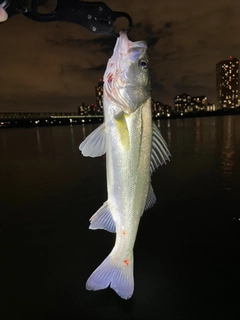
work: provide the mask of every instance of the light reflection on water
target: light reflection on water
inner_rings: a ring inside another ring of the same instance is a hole
[[[42,154],[42,149],[41,136],[39,131],[39,127],[36,127],[37,142],[38,152],[40,157]]]
[[[169,119],[167,119],[164,127],[166,131],[166,136],[164,136],[164,138],[167,143],[169,150],[171,147],[171,120]],[[156,124],[159,130],[161,131],[161,121],[158,119],[156,122]]]
[[[71,138],[72,154],[73,152],[75,154],[77,150],[76,151],[75,145],[76,147],[76,143],[74,133],[73,127],[71,124],[70,128]]]
[[[225,190],[239,189],[237,177],[240,180],[240,171],[237,165],[240,154],[240,127],[238,124],[240,117],[236,116],[225,116],[221,117],[211,117],[167,120],[156,121],[157,125],[162,133],[167,143],[172,154],[172,161],[177,158],[179,163],[179,167],[183,166],[187,176],[191,170],[199,171],[204,175],[208,168],[211,168],[211,175],[219,174],[218,178],[220,179],[222,188]]]
[[[153,174],[161,179],[161,175],[169,171],[175,178],[175,185],[187,185],[192,188],[201,188],[195,184],[201,178],[200,183],[204,184],[206,189],[210,178],[217,183],[212,187],[224,190],[239,190],[240,169],[237,165],[240,153],[240,128],[237,124],[240,119],[238,116],[225,116],[223,117],[213,117],[163,120],[155,122],[167,143],[172,156],[170,163],[165,170],[161,169]],[[80,177],[96,169],[92,167],[96,164],[101,171],[105,164],[105,158],[101,157],[94,159],[84,158],[79,150],[79,145],[99,124],[90,124],[86,125],[75,125],[69,126],[4,129],[0,130],[0,149],[2,153],[0,163],[5,170],[0,173],[0,178],[5,179],[13,174],[23,181],[26,176],[25,185],[31,185],[31,180],[35,177],[40,180],[47,179],[43,184],[58,182],[59,184],[70,183],[73,175]],[[34,172],[34,177],[30,172]]]
[[[235,123],[233,117],[225,117],[223,120],[223,136],[222,157],[221,165],[222,163],[222,172],[227,182],[226,186],[226,190],[231,190],[231,182],[233,175],[235,163],[236,159],[235,158],[236,139],[235,138]]]

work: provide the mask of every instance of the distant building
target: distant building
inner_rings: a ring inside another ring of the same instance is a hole
[[[202,111],[215,111],[216,109],[215,104],[211,103],[207,97],[203,95],[199,96],[192,96],[188,94],[184,93],[180,95],[179,95],[174,98],[174,106],[175,112],[176,114],[180,114],[182,115],[188,113],[196,113]]]
[[[168,118],[171,114],[172,110],[171,106],[170,106],[159,101],[156,101],[152,100],[152,113],[153,117],[167,116]]]
[[[99,79],[98,84],[95,88],[96,96],[96,105],[97,113],[102,114],[103,114],[103,79]]]
[[[239,79],[239,60],[230,56],[230,59],[228,60],[221,61],[216,64],[216,76],[217,98],[217,105],[218,109],[225,109],[236,108],[238,105],[238,101]]]
[[[189,94],[183,93],[179,95],[177,95],[174,99],[174,107],[175,113],[184,114],[188,112],[192,112],[193,111],[191,103],[191,96]]]
[[[154,117],[158,117],[160,116],[162,107],[163,107],[163,103],[159,101],[154,101],[152,98],[152,114]]]
[[[84,101],[78,108],[78,115],[82,116],[86,116],[87,115],[90,113],[90,107],[86,105],[85,105]]]
[[[166,104],[163,105],[161,116],[162,115],[169,117],[171,115],[172,111],[172,107],[170,105]]]
[[[206,96],[202,95],[200,96],[195,96],[191,98],[191,103],[193,111],[193,112],[204,111],[215,111],[216,109],[216,108],[215,104],[211,103]]]

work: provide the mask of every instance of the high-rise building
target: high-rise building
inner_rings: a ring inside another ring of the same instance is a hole
[[[220,61],[216,65],[216,76],[217,98],[217,105],[218,109],[225,109],[236,108],[238,105],[238,99],[239,67],[239,60],[231,56],[229,60]]]
[[[102,113],[103,111],[103,79],[99,79],[98,84],[95,88],[96,90],[96,101],[97,109],[98,113]]]

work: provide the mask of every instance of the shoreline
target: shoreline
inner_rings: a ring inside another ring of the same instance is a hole
[[[10,117],[0,118],[0,128],[12,128],[23,127],[27,128],[39,126],[53,126],[70,125],[89,124],[93,124],[102,123],[104,119],[103,115],[95,116],[97,115],[92,115],[84,116],[68,114],[54,115],[44,116],[44,114],[38,113],[29,113],[24,117],[15,118],[11,115],[17,114],[15,113],[9,113]],[[196,113],[176,114],[172,114],[169,116],[160,115],[162,116],[153,116],[152,118],[154,121],[159,120],[169,120],[190,118],[209,117],[217,116],[236,115],[240,115],[240,110],[236,109],[232,110],[221,110],[205,112],[204,111],[200,111]],[[4,113],[5,117],[8,113]],[[19,113],[20,116],[24,113]]]

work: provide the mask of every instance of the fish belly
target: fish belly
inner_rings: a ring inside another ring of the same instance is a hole
[[[130,239],[127,242],[130,247],[133,247],[137,231],[139,220],[144,210],[150,182],[150,158],[152,135],[152,121],[148,103],[139,108],[133,113],[129,115],[121,115],[120,124],[112,117],[112,124],[108,126],[109,130],[107,135],[109,138],[109,145],[107,153],[107,177],[108,199],[109,206],[116,224],[116,233],[127,231],[129,236],[124,238]]]
[[[150,100],[145,104],[138,108],[135,112],[128,115],[121,112],[114,114],[116,115],[109,114],[107,110],[113,110],[115,106],[110,106],[105,102],[108,108],[105,112],[105,122],[107,133],[107,145],[106,162],[107,176],[108,206],[115,223],[116,231],[116,239],[114,247],[110,254],[92,274],[87,281],[86,288],[89,290],[99,290],[110,286],[118,295],[124,299],[128,299],[132,296],[134,289],[133,262],[133,249],[137,233],[140,218],[144,210],[148,193],[150,181],[150,160],[152,136],[152,127],[151,104]]]

